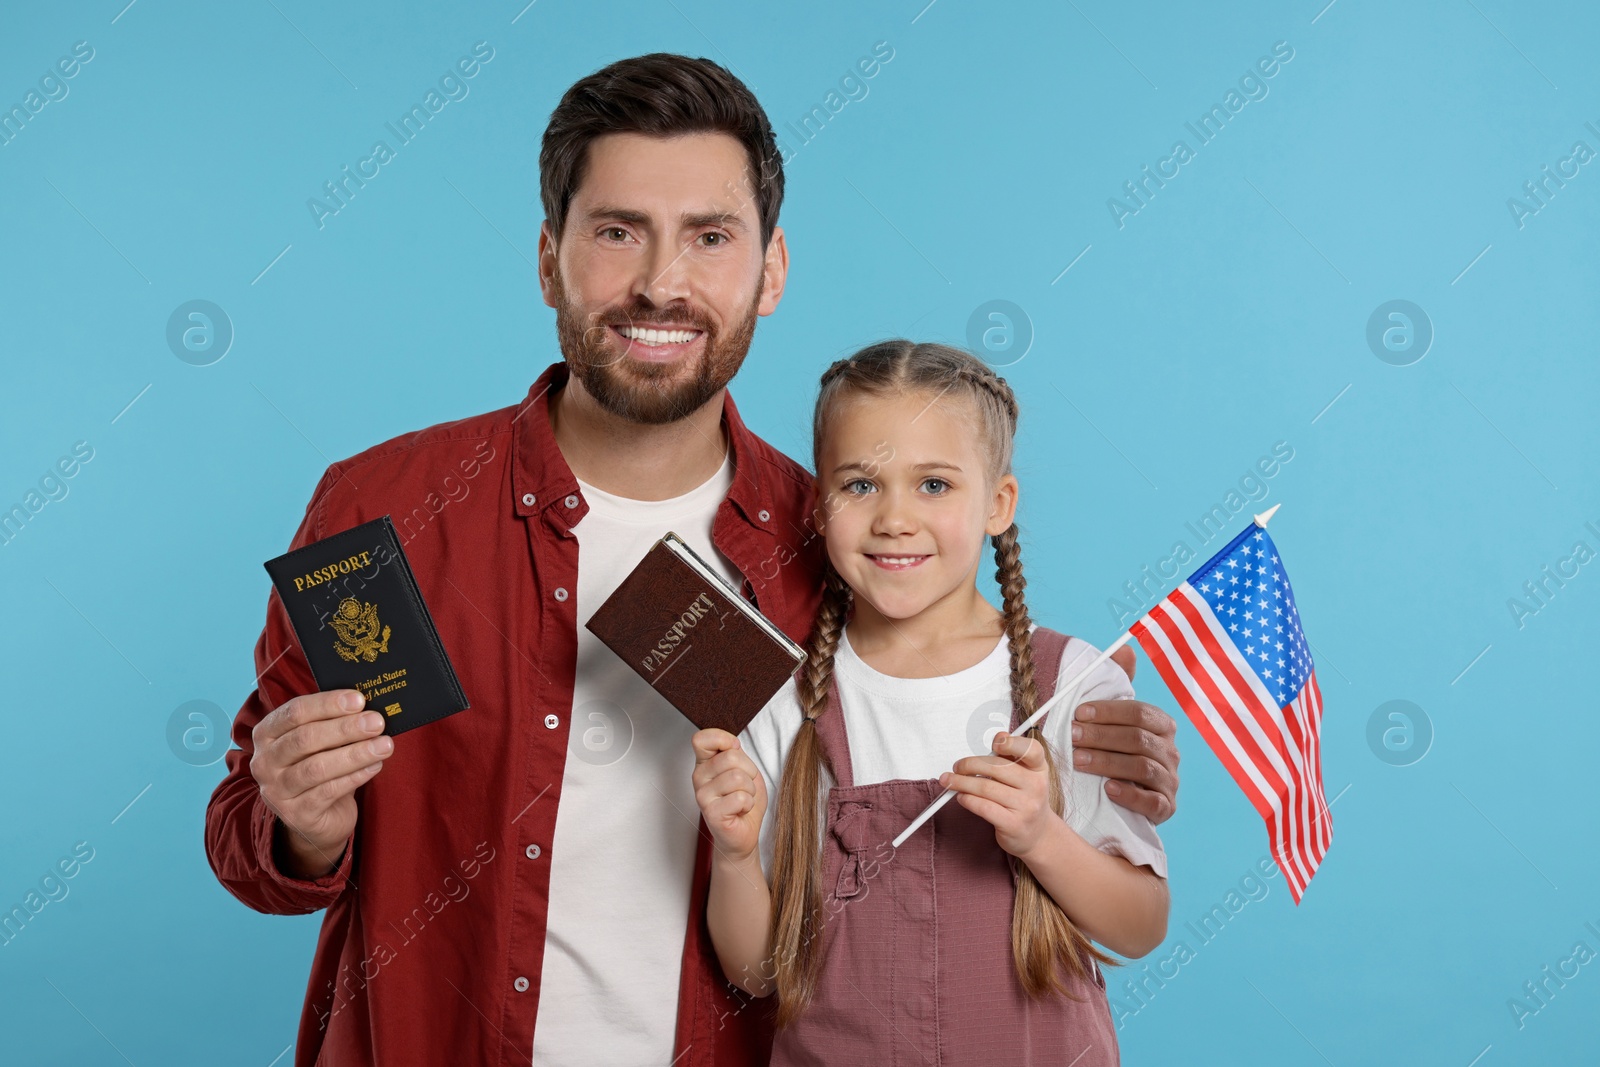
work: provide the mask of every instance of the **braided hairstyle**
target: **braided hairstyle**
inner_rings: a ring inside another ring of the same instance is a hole
[[[806,662],[796,677],[803,722],[783,768],[778,800],[778,830],[772,875],[775,920],[771,948],[779,1000],[777,1025],[784,1028],[798,1018],[815,993],[821,962],[822,894],[820,884],[820,767],[822,756],[815,720],[825,712],[836,650],[853,605],[853,593],[830,564],[825,563],[825,591],[806,645]],[[989,449],[991,484],[1010,471],[1019,408],[1010,386],[981,360],[953,346],[896,339],[877,343],[831,365],[822,377],[813,423],[813,464],[820,463],[825,430],[836,403],[849,394],[888,395],[912,392],[971,398]],[[1016,887],[1011,937],[1016,976],[1029,996],[1070,995],[1070,979],[1090,980],[1092,961],[1115,962],[1086,939],[1022,861],[1009,857]],[[1014,523],[992,539],[1009,651],[1011,699],[1024,718],[1036,711],[1038,699],[1017,527]],[[1056,755],[1037,724],[1026,735],[1039,742],[1045,753],[1052,809],[1059,815],[1065,808]]]

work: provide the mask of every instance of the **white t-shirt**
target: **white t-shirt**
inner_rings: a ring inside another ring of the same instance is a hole
[[[1009,648],[1005,638],[979,663],[949,675],[927,678],[900,678],[880,673],[861,659],[849,644],[848,628],[840,640],[834,664],[855,784],[864,785],[896,779],[935,779],[965,755],[989,755],[994,734],[1012,725]],[[1068,824],[1092,845],[1166,877],[1166,859],[1159,836],[1147,818],[1115,804],[1104,792],[1105,778],[1071,768],[1072,710],[1082,703],[1103,699],[1133,699],[1133,688],[1125,672],[1109,660],[1101,664],[1045,716],[1044,733],[1057,754]],[[759,844],[763,867],[770,879],[778,790],[785,759],[803,718],[792,678],[746,727],[739,740],[762,774],[768,795]],[[1074,636],[1064,650],[1057,684],[1068,681],[1099,654],[1099,650]],[[819,805],[835,782],[825,762],[820,767]]]
[[[733,480],[731,453],[715,476],[685,495],[662,501],[635,501],[579,482],[589,509],[573,530],[579,545],[576,676],[561,797],[549,858],[551,870],[546,942],[532,1060],[540,1067],[568,1067],[603,1061],[621,1065],[667,1064],[672,1057],[683,946],[688,920],[699,811],[691,782],[693,725],[583,625],[660,537],[672,529],[737,589],[743,579],[711,542],[712,521]]]

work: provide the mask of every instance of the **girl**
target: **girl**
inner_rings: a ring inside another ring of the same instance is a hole
[[[894,340],[869,347],[825,372],[813,420],[818,526],[828,550],[827,586],[802,667],[738,738],[716,729],[694,735],[696,798],[716,843],[707,919],[724,974],[752,995],[779,994],[773,1067],[797,1064],[1117,1064],[1118,1054],[1099,964],[1112,962],[1091,940],[1127,957],[1141,956],[1163,941],[1168,908],[1164,853],[1149,821],[1104,799],[1102,778],[1069,771],[1056,753],[1070,753],[1072,709],[1085,700],[1132,697],[1126,674],[1108,661],[1025,736],[1009,732],[1098,653],[1089,644],[1031,624],[1024,600],[1015,512],[1019,485],[1010,470],[1018,407],[1009,386],[978,358],[947,346]],[[984,537],[992,541],[1004,610],[992,608],[976,586]],[[896,851],[887,843],[948,786],[958,796]]]

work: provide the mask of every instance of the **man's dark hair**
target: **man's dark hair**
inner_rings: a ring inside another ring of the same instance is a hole
[[[550,117],[540,151],[541,195],[546,218],[557,239],[563,231],[570,203],[585,174],[589,143],[604,134],[628,132],[664,137],[714,131],[731,135],[746,149],[761,222],[762,246],[768,245],[776,225],[784,191],[782,161],[767,115],[749,89],[729,71],[710,60],[667,53],[654,53],[618,61],[579,80],[568,89]]]

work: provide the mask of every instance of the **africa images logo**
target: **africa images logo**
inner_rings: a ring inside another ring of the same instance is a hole
[[[330,621],[337,638],[335,650],[343,659],[353,662],[363,659],[369,663],[375,661],[377,655],[388,651],[388,641],[391,631],[388,626],[382,626],[380,635],[380,624],[375,604],[362,602],[351,596],[340,601]]]

